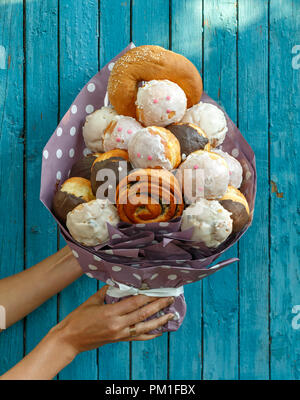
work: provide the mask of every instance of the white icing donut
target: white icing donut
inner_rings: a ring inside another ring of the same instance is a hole
[[[103,144],[103,134],[106,128],[111,121],[117,114],[115,110],[111,107],[102,107],[102,108],[88,115],[87,115],[84,126],[83,125],[82,131],[83,137],[86,145],[91,151],[96,152],[100,152],[104,151]]]
[[[141,124],[131,117],[125,116],[116,116],[110,123],[107,127],[103,135],[103,147],[105,152],[112,150],[117,148],[127,150],[128,148],[128,143],[138,130],[142,129]]]
[[[148,126],[154,125],[163,127],[175,122],[179,122],[184,115],[187,105],[187,99],[183,90],[175,83],[168,80],[153,80],[148,82],[143,86],[138,89],[136,104],[137,108],[137,118],[143,125]]]
[[[228,130],[225,114],[219,108],[212,104],[208,103],[200,102],[187,110],[181,122],[193,123],[199,126],[207,135],[209,140],[212,147],[215,147],[223,143],[225,137]]]
[[[86,203],[81,204],[68,213],[66,223],[68,229],[73,238],[84,245],[89,246],[95,246],[104,242],[108,239],[109,235],[108,236],[107,222],[115,227],[120,220],[115,206],[111,204],[108,200],[97,199]]]
[[[229,154],[219,149],[212,149],[211,151],[223,157],[226,161],[228,165],[229,169],[230,180],[229,181],[229,185],[233,186],[238,189],[241,185],[243,177],[243,170],[241,165],[237,159],[233,157]]]
[[[199,199],[199,200],[186,208],[183,213],[182,218],[181,231],[186,230],[193,227],[194,229],[192,237],[192,240],[199,242],[204,242],[206,246],[215,248],[225,241],[232,231],[232,224],[231,213],[226,210],[218,201],[214,200]]]
[[[190,154],[180,166],[178,170],[178,179],[182,181],[185,199],[188,202],[192,202],[198,198],[215,199],[221,198],[226,192],[229,182],[229,169],[225,160],[219,155],[207,151],[199,150]]]
[[[135,168],[155,168],[160,167],[169,170],[173,169],[176,165],[167,157],[167,148],[170,143],[170,139],[168,138],[175,136],[163,128],[157,127],[148,127],[140,130],[135,135],[130,141],[128,147],[129,160]],[[178,150],[180,153],[180,146]]]

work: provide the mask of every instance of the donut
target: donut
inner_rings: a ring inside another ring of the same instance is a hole
[[[83,138],[86,145],[91,151],[96,152],[100,152],[104,151],[103,144],[103,134],[105,130],[111,121],[117,114],[115,110],[111,107],[103,107],[100,109],[95,111],[87,116],[84,125],[82,129]]]
[[[250,219],[250,215],[249,206],[247,201],[245,197],[239,190],[232,186],[228,186],[228,188],[224,196],[219,200],[221,205],[227,210],[231,213],[231,217],[233,221],[233,232],[239,232],[246,226]]]
[[[125,116],[116,116],[109,124],[105,130],[103,136],[103,147],[105,152],[115,149],[123,149],[127,150],[129,141],[134,135],[138,130],[142,129],[141,124],[131,117]]]
[[[164,128],[154,126],[141,129],[140,131],[136,132],[135,136],[131,139],[128,145],[128,152],[130,161],[135,168],[163,168],[169,170],[176,168],[180,163],[181,159],[180,154],[180,145],[178,140],[171,132]]]
[[[119,183],[116,196],[117,207],[121,220],[131,223],[141,223],[164,222],[168,221],[181,215],[184,207],[180,185],[174,175],[167,170],[159,169],[139,169],[132,172]]]
[[[190,154],[183,163],[179,167],[176,175],[180,181],[182,185],[186,202],[190,203],[199,198],[214,199],[220,199],[225,193],[229,183],[229,168],[224,158],[214,153],[202,150],[198,150]]]
[[[73,164],[69,176],[69,178],[74,177],[81,177],[89,180],[91,175],[91,169],[92,165],[95,160],[100,154],[101,153],[93,153],[83,157]]]
[[[221,109],[212,104],[208,103],[200,102],[187,110],[181,122],[193,123],[199,126],[207,135],[209,140],[212,147],[216,147],[222,144],[225,138],[226,134],[228,130],[227,123],[225,115]]]
[[[86,246],[95,246],[107,241],[109,237],[107,223],[113,226],[115,226],[120,222],[116,207],[107,200],[100,199],[96,199],[89,202],[81,204],[68,213],[66,223],[68,229],[73,239]]]
[[[136,118],[136,107],[135,102],[137,97],[138,83],[143,81],[160,80],[168,80],[177,84],[184,91],[187,98],[187,107],[191,107],[200,101],[203,89],[201,77],[196,68],[188,59],[181,55],[157,46],[149,45],[145,45],[131,49],[117,60],[110,74],[108,82],[108,94],[110,102],[114,107],[118,114],[130,116]]]
[[[232,231],[232,220],[228,211],[221,205],[219,201],[213,200],[207,200],[203,198],[198,200],[186,208],[183,213],[182,217],[181,230],[183,231],[193,227],[192,241],[203,242],[208,248],[216,248],[228,238]]]
[[[67,214],[71,211],[77,206],[82,203],[88,202],[91,200],[96,199],[92,192],[91,185],[90,181],[84,178],[78,177],[73,177],[66,180],[55,194],[53,199],[52,206],[54,213],[61,222],[65,223],[66,221]]]
[[[116,188],[120,180],[127,176],[127,175],[132,169],[131,164],[123,158],[119,157],[111,157],[104,160],[96,161],[93,165],[91,171],[91,184],[93,192],[98,198],[109,199],[113,203],[115,203],[115,198]],[[103,173],[99,173],[100,170]]]
[[[190,123],[176,123],[168,126],[167,125],[167,129],[171,131],[176,137],[180,143],[181,153],[181,158],[183,162],[189,154],[200,149],[210,151],[210,144],[207,136],[204,131],[201,130],[201,128],[194,124]]]
[[[163,127],[172,123],[178,122],[181,120],[185,113],[187,105],[187,100],[184,91],[175,83],[168,80],[153,80],[146,83],[138,89],[136,104],[136,115],[138,120],[145,126],[161,126]]]
[[[238,189],[241,185],[243,178],[243,170],[241,165],[238,160],[226,152],[221,151],[223,150],[217,149],[212,149],[211,151],[223,157],[226,161],[228,165],[229,169],[230,180],[229,181],[229,185],[233,186]]]

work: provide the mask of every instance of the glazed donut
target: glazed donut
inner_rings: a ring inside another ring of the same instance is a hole
[[[181,159],[180,152],[180,145],[178,140],[171,132],[164,128],[160,127],[153,127],[144,128],[137,132],[134,137],[130,140],[128,147],[129,158],[132,165],[136,168],[163,168],[169,170],[176,168],[180,163]]]
[[[181,215],[183,211],[184,207],[180,185],[174,175],[167,170],[159,169],[137,169],[121,180],[117,189],[116,200],[117,198],[117,207],[121,220],[131,223],[141,223],[164,222],[168,221]]]
[[[200,101],[203,89],[201,77],[196,68],[188,59],[181,55],[157,46],[149,45],[145,45],[131,49],[117,60],[110,75],[108,83],[108,92],[109,100],[116,110],[118,114],[130,116],[136,118],[136,107],[135,103],[137,96],[138,86],[139,82],[146,81],[167,79],[178,84],[185,93],[187,100],[187,107],[191,107]]]
[[[223,157],[227,163],[229,168],[229,172],[230,178],[229,185],[233,186],[238,189],[241,186],[243,178],[243,170],[241,165],[239,161],[235,158],[226,152],[221,151],[223,150],[217,149],[211,149],[211,151]]]

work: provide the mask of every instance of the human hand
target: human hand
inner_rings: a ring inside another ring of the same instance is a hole
[[[105,286],[70,314],[50,331],[49,335],[58,335],[60,339],[69,347],[75,356],[81,352],[93,349],[109,343],[124,341],[134,341],[149,340],[161,335],[147,334],[151,331],[165,324],[173,318],[173,314],[167,314],[157,318],[144,322],[143,321],[174,302],[173,297],[163,298],[150,297],[142,295],[133,296],[117,303],[108,305],[104,304],[105,297],[108,286]]]

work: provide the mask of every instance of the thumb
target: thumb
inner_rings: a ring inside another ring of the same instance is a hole
[[[88,299],[86,303],[90,304],[94,304],[103,305],[104,303],[105,298],[107,290],[109,286],[107,285],[105,285],[98,291]]]

